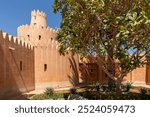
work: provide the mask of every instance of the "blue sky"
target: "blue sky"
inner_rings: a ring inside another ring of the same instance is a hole
[[[53,28],[58,27],[59,29],[61,18],[60,14],[54,14],[53,12],[52,5],[54,0],[0,0],[0,29],[5,32],[7,32],[12,35],[16,36],[17,34],[17,27],[24,24],[30,24],[31,12],[31,11],[35,9],[35,10],[39,9],[41,11],[45,12],[47,16],[47,25]]]

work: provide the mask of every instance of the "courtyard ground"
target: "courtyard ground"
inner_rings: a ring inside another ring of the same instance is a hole
[[[19,95],[15,95],[7,96],[5,98],[5,100],[29,100],[31,96],[32,97],[34,95],[42,94],[46,91],[44,90],[36,90],[32,91],[28,93],[24,93],[21,95],[17,94]],[[130,89],[132,90],[131,91],[131,92],[135,92],[138,93],[139,92],[138,88],[146,88],[150,89],[150,85],[143,84],[139,83],[133,83],[132,86],[137,88]],[[58,88],[54,90],[56,93],[60,93],[58,92],[65,93],[69,93],[70,88],[71,88],[73,87],[68,87],[66,88]],[[86,88],[85,87],[87,86],[81,85],[77,87],[74,88],[78,89],[78,92],[85,90]]]

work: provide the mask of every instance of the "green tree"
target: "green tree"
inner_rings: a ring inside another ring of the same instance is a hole
[[[124,77],[130,72],[135,69],[142,66],[146,65],[150,60],[148,55],[150,54],[150,0],[55,0],[53,7],[55,13],[61,13],[62,17],[61,26],[57,37],[60,44],[60,52],[65,54],[68,50],[81,55],[83,57],[89,55],[94,55],[98,56],[98,58],[104,71],[108,76],[111,79],[117,84],[117,89],[116,87],[117,92],[121,92],[120,87]],[[115,75],[116,67],[116,61],[119,72],[117,76]]]

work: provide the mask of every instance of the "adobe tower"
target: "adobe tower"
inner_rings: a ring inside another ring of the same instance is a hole
[[[47,26],[46,21],[46,14],[43,12],[41,12],[37,11],[36,13],[35,9],[33,12],[32,10],[31,17],[31,24],[29,25],[37,25],[42,27],[46,27]]]
[[[35,11],[36,10],[32,11],[31,16],[31,21],[30,25],[23,25],[19,27],[18,28],[18,37],[22,40],[24,40],[30,43],[35,46],[46,46],[50,40],[51,38],[51,40],[55,40],[56,36],[56,31],[54,29],[47,27],[46,18],[46,17],[45,13],[38,11],[40,10]]]
[[[79,70],[78,65],[79,67],[79,61],[77,56],[73,56],[70,54],[69,54],[65,56],[61,56],[58,51],[59,49],[59,44],[56,39],[56,33],[57,31],[53,29],[48,27],[46,21],[46,17],[45,13],[38,11],[33,10],[31,14],[31,21],[30,25],[25,25],[18,27],[18,38],[25,41],[25,42],[29,43],[34,46],[34,56],[35,82],[35,88],[38,89],[49,87],[63,87],[70,86],[72,82],[76,84],[77,82],[78,84],[78,74],[77,72],[75,76],[72,66],[71,62],[73,58],[74,59],[73,64],[76,64],[76,72],[80,71]],[[71,79],[71,83],[70,81]]]

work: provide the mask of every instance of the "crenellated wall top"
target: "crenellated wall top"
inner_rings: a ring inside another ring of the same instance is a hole
[[[46,14],[42,11],[37,10],[33,10],[31,14],[33,16],[41,16],[46,18]]]
[[[57,33],[58,31],[58,29],[54,29],[49,27],[44,28],[44,27],[38,25],[34,25],[36,26],[25,24],[27,25],[22,25],[18,27],[18,30],[21,31],[21,30],[24,31],[32,29],[33,30],[39,30],[44,31],[50,33]]]
[[[34,47],[29,43],[28,43],[25,41],[21,40],[14,36],[8,34],[8,33],[1,31],[0,32],[0,37],[1,41],[10,41],[8,42],[13,43],[26,48],[27,49],[31,49],[32,51]]]

